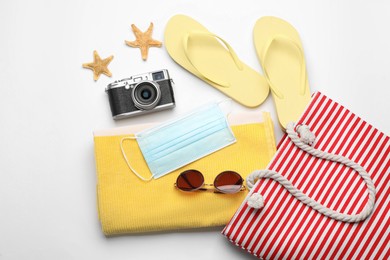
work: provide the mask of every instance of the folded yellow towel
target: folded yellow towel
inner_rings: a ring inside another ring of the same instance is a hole
[[[187,193],[175,189],[174,184],[178,175],[186,169],[196,169],[202,172],[205,178],[205,183],[213,183],[215,177],[221,172],[227,170],[232,170],[237,172],[244,178],[254,170],[265,168],[276,151],[273,125],[268,113],[263,113],[264,122],[231,126],[237,140],[236,143],[181,168],[159,179],[148,182],[143,182],[131,172],[123,158],[120,148],[120,141],[126,135],[114,135],[100,136],[95,134],[94,140],[95,146],[95,155],[97,171],[97,196],[98,212],[104,234],[108,235],[182,229],[217,226],[222,226],[226,224],[240,205],[246,195],[247,191],[231,194],[219,194],[208,191],[204,192],[200,191]],[[146,177],[151,175],[136,142],[124,142],[124,148],[135,169]]]

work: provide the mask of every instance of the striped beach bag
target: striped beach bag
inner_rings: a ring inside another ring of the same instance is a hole
[[[348,158],[359,165],[364,169],[375,187],[374,202],[370,214],[359,222],[346,222],[327,216],[302,202],[279,182],[273,179],[261,178],[257,181],[244,201],[222,232],[231,242],[261,259],[350,259],[354,260],[369,259],[390,259],[390,138],[335,101],[316,91],[306,110],[296,125],[307,125],[316,138],[313,148]],[[320,159],[301,149],[286,134],[280,142],[277,151],[267,170],[277,172],[287,180],[302,194],[331,211],[347,215],[356,215],[361,213],[369,203],[369,189],[364,179],[354,170],[341,163]],[[260,193],[264,202],[261,208],[253,207],[249,202],[252,197]]]

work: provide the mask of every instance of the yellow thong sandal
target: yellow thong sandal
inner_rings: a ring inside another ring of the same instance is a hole
[[[289,122],[298,120],[304,110],[310,101],[311,96],[309,87],[303,50],[301,41],[298,32],[287,22],[281,19],[274,17],[262,17],[256,23],[253,32],[254,42],[257,54],[272,94],[280,124],[285,129]]]
[[[193,19],[184,15],[174,15],[168,22],[165,31],[164,40],[167,51],[174,61],[193,74],[231,98],[245,106],[250,107],[255,107],[260,105],[266,98],[269,92],[268,84],[264,77],[242,62],[239,59],[230,45],[220,37],[210,32],[203,26]]]

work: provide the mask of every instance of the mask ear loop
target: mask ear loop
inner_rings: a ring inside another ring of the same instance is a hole
[[[233,105],[232,99],[223,99],[225,100],[218,101],[217,104],[220,109],[225,116],[226,122],[231,133],[234,137],[234,134],[231,128],[230,129],[229,116],[231,115],[232,111],[232,103]]]
[[[232,109],[232,105],[233,103],[231,99],[224,99],[222,100],[217,102],[217,104],[220,109],[225,116],[226,118],[227,123],[230,115],[231,115]]]
[[[231,113],[232,109],[232,105],[233,103],[231,99],[224,99],[222,100],[217,102],[218,107],[222,110],[221,111],[226,115],[227,118]]]
[[[125,161],[127,165],[134,174],[140,179],[146,182],[151,180],[154,177],[152,176],[149,178],[145,178],[140,175],[130,164],[123,147],[123,142],[126,140],[134,140],[138,139],[134,136],[130,136],[132,137],[125,137],[121,139],[120,144],[121,151]]]

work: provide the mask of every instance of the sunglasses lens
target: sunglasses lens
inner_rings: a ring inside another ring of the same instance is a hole
[[[199,171],[193,170],[187,170],[179,175],[177,179],[176,184],[177,188],[184,191],[191,191],[201,188],[204,183],[204,179],[203,175]]]
[[[241,176],[237,173],[233,171],[227,171],[220,173],[216,178],[214,182],[214,187],[219,191],[223,193],[235,193],[240,191],[243,183],[243,180]]]

